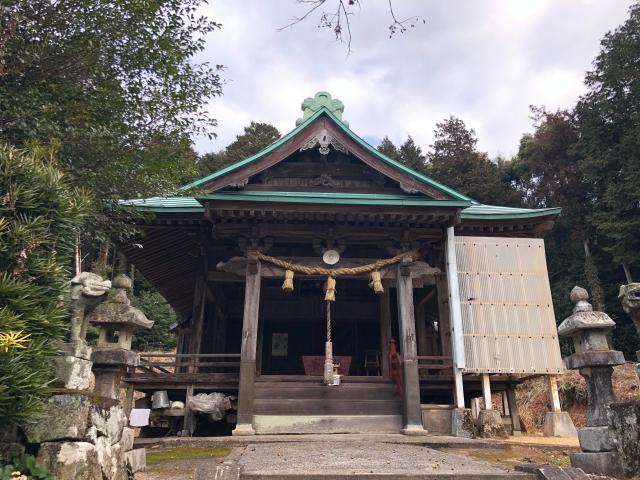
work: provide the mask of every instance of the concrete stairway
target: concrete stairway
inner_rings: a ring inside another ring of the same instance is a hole
[[[341,386],[325,386],[319,377],[293,378],[268,376],[256,380],[254,407],[256,433],[263,434],[288,433],[398,433],[402,427],[402,403],[392,382],[375,377],[347,377]]]

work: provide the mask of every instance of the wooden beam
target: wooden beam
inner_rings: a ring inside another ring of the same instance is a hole
[[[516,399],[515,390],[509,387],[506,391],[509,408],[513,429],[513,435],[516,436],[522,434],[522,428],[517,405]]]
[[[404,424],[403,433],[410,435],[421,434],[425,433],[422,423],[422,418],[418,366],[416,340],[415,321],[413,295],[413,285],[411,280],[409,263],[405,259],[396,266],[397,276],[397,296],[400,340],[402,359],[404,387]]]
[[[261,282],[261,264],[255,257],[247,260],[246,267],[246,283],[245,290],[241,352],[240,378],[238,400],[237,423],[232,435],[252,435],[256,433],[253,427],[254,393],[256,366],[256,354]]]

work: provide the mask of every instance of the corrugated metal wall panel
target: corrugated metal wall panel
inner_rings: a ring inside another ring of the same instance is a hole
[[[531,239],[481,237],[456,237],[456,249],[466,364],[465,373],[562,373],[564,369],[560,351],[548,277],[543,239]]]

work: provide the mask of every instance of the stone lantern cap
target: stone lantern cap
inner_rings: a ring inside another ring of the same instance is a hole
[[[558,334],[561,336],[569,336],[577,332],[584,330],[612,330],[616,324],[605,312],[593,311],[593,307],[588,301],[589,295],[586,289],[576,286],[572,290],[570,296],[571,300],[575,305],[572,315],[565,319],[558,328]]]
[[[136,308],[131,306],[131,303],[127,295],[126,290],[132,287],[132,282],[130,278],[125,275],[117,275],[113,281],[113,285],[115,292],[109,300],[98,305],[89,315],[89,321],[94,324],[128,326],[148,329],[152,327],[154,322],[148,319],[143,312]]]

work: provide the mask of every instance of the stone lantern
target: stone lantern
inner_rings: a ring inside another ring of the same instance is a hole
[[[575,305],[572,315],[563,321],[558,328],[559,335],[572,337],[576,353],[565,359],[567,369],[577,369],[587,382],[588,402],[585,427],[578,432],[582,452],[570,455],[572,465],[588,473],[614,475],[620,471],[619,463],[616,455],[611,450],[607,425],[607,409],[609,404],[615,400],[612,385],[613,366],[623,364],[625,360],[622,352],[610,350],[606,336],[615,328],[615,323],[606,313],[594,311],[588,300],[588,292],[583,288],[575,286],[571,292],[571,300]]]
[[[92,354],[93,370],[96,378],[94,391],[99,395],[117,400],[121,379],[128,368],[139,364],[139,355],[131,351],[131,344],[134,330],[142,328],[149,329],[154,324],[140,310],[132,306],[126,291],[132,287],[132,279],[122,274],[115,277],[113,281],[114,292],[110,298],[96,307],[89,315],[89,321],[98,326],[100,330],[97,345]]]

